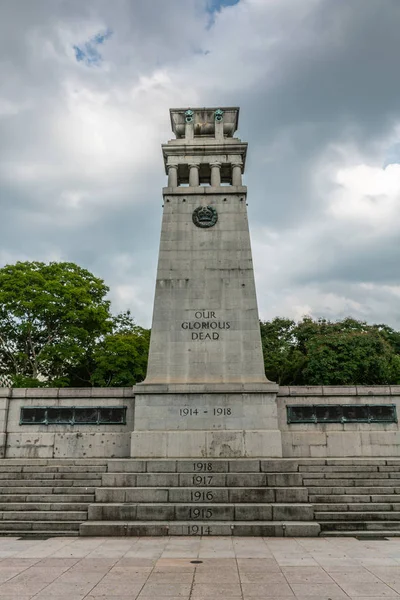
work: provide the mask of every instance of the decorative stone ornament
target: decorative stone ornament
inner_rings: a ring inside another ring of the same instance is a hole
[[[186,123],[190,123],[194,121],[193,120],[194,113],[191,109],[187,109],[185,113],[185,119]]]
[[[197,227],[204,228],[208,228],[214,226],[217,222],[218,218],[218,214],[215,208],[208,206],[202,206],[197,208],[193,211],[192,218],[193,222]]]
[[[215,119],[218,123],[219,122],[223,120],[224,111],[221,109],[217,109],[214,114],[215,115]]]

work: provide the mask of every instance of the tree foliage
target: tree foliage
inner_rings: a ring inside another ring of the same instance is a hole
[[[277,318],[269,322],[261,322],[261,329],[266,373],[268,378],[283,385],[357,385],[400,384],[400,334],[386,325],[372,325],[350,318],[337,322],[333,322],[323,319],[313,320],[309,316],[297,323],[289,319]]]
[[[106,296],[109,290],[103,281],[75,264],[65,262],[44,264],[40,262],[20,262],[0,268],[0,373],[11,375],[15,386],[128,385],[141,380],[146,369],[149,333],[137,327],[128,312],[113,317],[110,312],[110,303]]]
[[[106,336],[97,346],[94,353],[94,361],[95,367],[91,379],[92,383],[97,386],[128,386],[133,385],[144,380],[146,374],[150,335],[150,331],[134,325],[130,331],[117,332]]]
[[[129,311],[112,316],[107,298],[108,288],[102,280],[73,263],[20,262],[0,268],[0,375],[11,375],[15,387],[54,386],[130,386],[143,380],[146,373],[150,331],[137,326]],[[350,318],[335,322],[307,317],[298,322],[279,317],[260,324],[266,374],[269,379],[283,385],[359,385],[400,384],[400,333],[384,324],[372,325]]]

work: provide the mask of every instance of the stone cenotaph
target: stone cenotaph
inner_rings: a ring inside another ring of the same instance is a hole
[[[147,377],[144,382],[135,386],[135,420],[131,440],[131,456],[155,458],[214,457],[278,457],[282,455],[281,435],[278,427],[276,397],[278,386],[265,378],[246,204],[247,189],[242,183],[248,144],[233,136],[238,127],[239,108],[170,109],[171,124],[175,138],[162,146],[168,184],[163,190],[163,216]]]

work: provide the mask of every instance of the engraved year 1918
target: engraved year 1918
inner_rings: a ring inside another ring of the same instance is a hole
[[[213,464],[210,462],[197,462],[193,463],[193,470],[197,472],[212,472],[213,470]]]
[[[213,409],[214,416],[231,416],[232,414],[232,412],[231,408],[226,408],[218,407]]]

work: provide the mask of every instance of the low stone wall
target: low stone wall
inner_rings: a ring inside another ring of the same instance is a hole
[[[134,427],[134,398],[132,388],[34,388],[30,389],[20,388],[0,388],[0,457],[13,458],[51,458],[130,457],[130,434]],[[126,406],[126,424],[91,425],[85,424],[64,425],[58,424],[38,424],[20,425],[21,407],[47,407],[88,407],[103,406],[111,407]]]
[[[337,404],[375,404],[396,404],[398,418],[400,418],[400,386],[365,386],[349,387],[311,386],[313,387],[281,387],[277,396],[279,428],[282,434],[283,457],[367,457],[400,456],[400,428],[398,423],[287,423],[287,406],[322,404],[328,405]]]
[[[13,458],[75,458],[130,457],[131,432],[135,430],[134,422],[135,402],[133,388],[71,388],[51,389],[47,388],[21,389],[0,388],[0,457]],[[281,387],[276,398],[284,457],[393,457],[400,456],[400,423],[287,423],[287,407],[296,405],[331,404],[395,404],[400,419],[400,386],[346,387],[315,386],[311,387]],[[21,407],[50,407],[127,406],[126,424],[90,425],[79,424],[65,425],[20,424]]]

